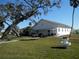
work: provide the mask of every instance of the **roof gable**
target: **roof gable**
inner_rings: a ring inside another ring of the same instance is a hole
[[[42,19],[38,22],[38,23],[33,26],[33,29],[37,29],[35,30],[42,29],[51,29],[57,27],[70,28],[68,25],[63,24],[55,22]]]

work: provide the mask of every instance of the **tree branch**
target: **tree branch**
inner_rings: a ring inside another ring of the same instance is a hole
[[[32,8],[32,5],[28,2],[25,0],[24,0],[26,3],[27,4]]]

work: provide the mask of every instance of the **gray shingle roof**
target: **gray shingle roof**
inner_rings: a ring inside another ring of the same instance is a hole
[[[70,26],[60,23],[52,21],[50,21],[42,19],[43,20],[39,20],[45,22],[52,24],[51,25],[51,26],[54,25],[56,25],[56,27],[60,27],[71,28]]]
[[[70,26],[64,24],[61,24],[62,23],[54,22],[54,21],[48,21],[49,20],[42,19],[37,24],[35,24],[35,26],[33,26],[34,29],[35,27],[37,28],[38,27],[38,29],[40,28],[40,25],[43,29],[44,27],[48,26],[48,30],[49,28],[53,28],[53,27],[63,27],[63,28],[71,28]],[[43,26],[45,26],[43,27]]]

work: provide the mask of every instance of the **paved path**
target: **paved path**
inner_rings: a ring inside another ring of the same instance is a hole
[[[0,44],[6,43],[15,42],[19,40],[12,40],[10,41],[1,41]]]
[[[0,41],[0,44],[7,43],[19,41],[20,40],[13,40],[9,41]],[[34,38],[30,37],[25,38],[27,37],[22,37],[24,38],[19,38],[22,39],[28,40],[31,39],[31,40],[34,39],[39,39],[39,37]]]
[[[22,39],[39,39],[39,37],[21,37],[23,38],[19,38]]]

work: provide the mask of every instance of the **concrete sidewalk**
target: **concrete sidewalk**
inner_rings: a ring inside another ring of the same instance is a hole
[[[18,38],[17,40],[5,41],[0,41],[0,44],[7,43],[14,42],[21,40],[35,40],[40,38],[38,37],[33,38],[35,37],[20,37],[22,38]],[[19,39],[20,40],[18,40],[18,39]]]
[[[19,41],[20,40],[13,40],[9,41],[0,41],[0,44],[7,43]]]

